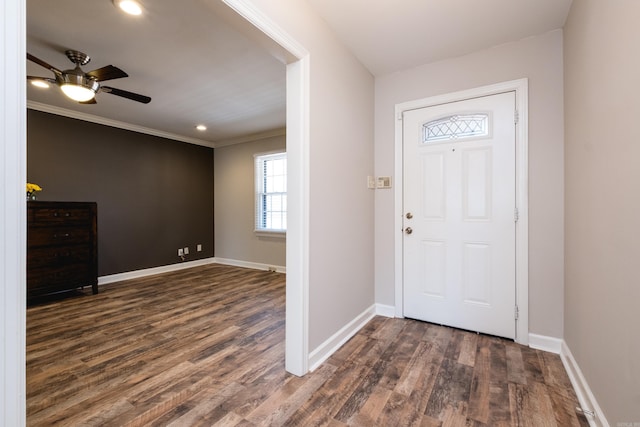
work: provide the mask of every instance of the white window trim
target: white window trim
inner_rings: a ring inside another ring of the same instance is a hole
[[[286,239],[286,230],[254,230],[254,234],[259,237],[278,238]]]

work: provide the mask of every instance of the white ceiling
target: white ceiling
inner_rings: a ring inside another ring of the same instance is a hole
[[[65,49],[79,50],[91,56],[91,62],[82,68],[85,72],[111,64],[124,70],[130,77],[105,82],[105,85],[150,96],[153,100],[147,105],[105,93],[98,93],[96,105],[82,105],[69,100],[55,87],[44,90],[27,85],[27,96],[30,101],[79,112],[183,137],[189,141],[208,145],[246,135],[281,130],[285,125],[285,92],[286,66],[248,36],[218,16],[222,2],[202,0],[142,0],[144,14],[139,17],[127,16],[115,8],[110,0],[27,0],[27,52],[62,70],[75,67],[64,54]],[[53,77],[53,73],[27,60],[27,75]],[[201,123],[208,127],[207,132],[199,132],[193,127]]]
[[[129,77],[105,82],[105,85],[150,96],[153,100],[147,105],[105,93],[97,94],[97,105],[80,105],[69,100],[55,87],[44,90],[27,85],[28,105],[44,111],[70,110],[81,117],[99,117],[106,123],[128,124],[134,130],[150,130],[184,141],[217,147],[242,140],[249,135],[281,133],[285,125],[285,54],[273,48],[273,43],[232,12],[218,0],[140,0],[145,11],[141,17],[127,16],[115,8],[110,0],[27,0],[27,52],[62,70],[74,67],[64,54],[65,49],[79,50],[91,56],[93,60],[82,69],[88,71],[111,64],[127,72]],[[427,63],[476,51],[563,27],[572,0],[306,0],[314,7],[372,74],[379,76]],[[54,77],[51,72],[27,60],[27,75]],[[195,125],[202,123],[209,127],[204,133],[195,130]]]
[[[308,0],[359,59],[376,77],[420,65],[466,54],[508,42],[543,33],[563,27],[572,0]]]

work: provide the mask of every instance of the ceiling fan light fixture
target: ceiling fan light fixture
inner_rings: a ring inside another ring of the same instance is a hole
[[[115,5],[123,11],[128,14],[136,16],[142,14],[142,7],[137,1],[133,0],[113,0],[114,5]]]
[[[95,92],[91,89],[83,86],[79,86],[74,84],[64,84],[59,86],[66,96],[75,101],[80,102],[86,102],[94,98]]]
[[[85,77],[81,70],[78,68],[75,70],[68,70],[61,76],[57,76],[58,83],[64,94],[71,99],[78,102],[86,102],[94,98],[95,95],[99,88],[99,83],[95,80]]]

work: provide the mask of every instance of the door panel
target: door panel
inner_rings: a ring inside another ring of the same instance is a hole
[[[485,147],[480,149],[470,150],[463,152],[462,182],[463,188],[463,216],[464,220],[478,220],[489,221],[491,217],[492,173],[492,152],[491,147]]]
[[[421,281],[424,287],[422,292],[431,297],[445,298],[446,294],[446,246],[444,241],[429,241],[425,240],[421,242],[422,244],[422,254],[421,258],[423,263],[423,277]]]
[[[467,242],[463,244],[462,277],[463,299],[465,303],[482,305],[487,306],[491,306],[491,272],[489,266],[491,266],[491,246],[484,243],[471,243]]]
[[[515,92],[499,94],[409,111],[403,114],[403,204],[405,212],[404,231],[409,227],[414,231],[403,236],[404,316],[511,338],[515,338],[515,225],[514,221],[515,197]]]
[[[421,155],[422,165],[421,169],[423,176],[422,180],[424,184],[425,188],[422,194],[424,218],[434,220],[444,220],[445,216],[445,209],[446,189],[444,175],[444,152],[438,152]]]

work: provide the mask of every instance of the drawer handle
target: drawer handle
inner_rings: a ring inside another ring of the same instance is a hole
[[[54,212],[53,215],[54,217],[58,217],[59,215],[59,213],[58,212]],[[69,212],[65,212],[64,215],[66,217],[70,217],[70,213]]]
[[[54,234],[54,238],[63,237],[63,238],[70,237],[70,233],[63,233],[65,234],[57,235],[59,234]]]

